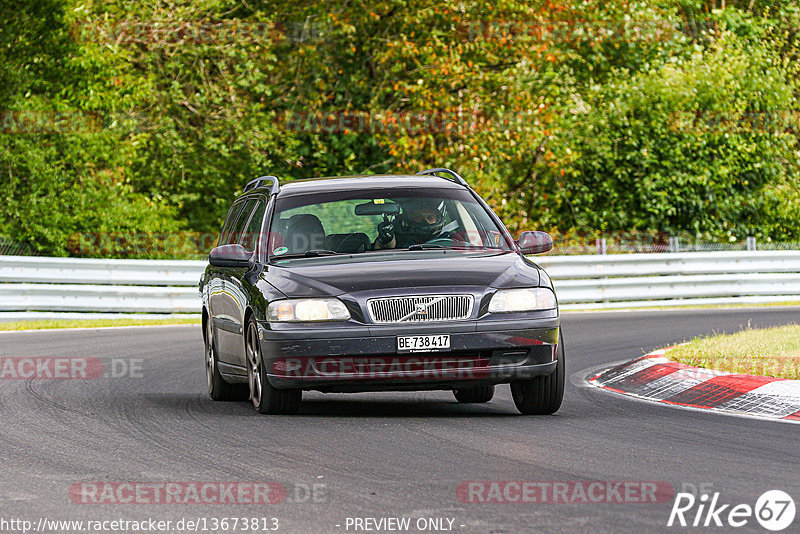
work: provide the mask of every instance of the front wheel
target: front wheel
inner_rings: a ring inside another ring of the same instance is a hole
[[[248,392],[246,388],[239,384],[230,384],[223,379],[219,371],[218,364],[218,358],[213,335],[212,319],[209,317],[206,322],[205,349],[205,361],[208,392],[211,399],[215,401],[240,401],[247,400],[248,396]]]
[[[302,389],[276,389],[269,382],[263,360],[258,334],[258,328],[255,320],[251,318],[246,332],[245,343],[248,372],[248,378],[251,400],[256,410],[263,414],[293,414],[299,412],[302,396]]]
[[[557,365],[556,369],[551,375],[536,377],[532,379],[516,381],[511,383],[511,392],[516,407],[524,415],[547,415],[555,413],[560,407],[563,399],[565,376],[565,354],[563,340],[563,336],[560,335],[556,353]]]

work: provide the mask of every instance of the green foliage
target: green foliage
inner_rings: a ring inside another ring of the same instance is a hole
[[[623,2],[471,0],[456,4],[415,0],[383,0],[367,3],[209,0],[145,3],[128,0],[4,0],[0,12],[12,32],[0,32],[0,112],[89,113],[88,127],[74,131],[43,130],[15,133],[5,125],[0,132],[0,233],[49,254],[130,255],[126,246],[92,251],[70,245],[75,233],[216,232],[232,199],[249,179],[267,173],[287,178],[358,173],[413,172],[427,166],[450,166],[464,173],[515,231],[537,228],[559,233],[671,232],[724,240],[754,235],[764,240],[800,239],[797,128],[800,11],[794,1],[712,3],[701,0]]]
[[[37,135],[30,138],[15,136],[0,148],[0,161],[3,165],[4,185],[0,192],[0,204],[6,222],[0,229],[0,233],[24,238],[42,253],[65,255],[71,252],[70,245],[77,234],[126,234],[156,232],[161,233],[175,232],[180,229],[175,210],[162,199],[149,197],[135,191],[126,180],[123,169],[112,165],[117,162],[98,159],[96,154],[113,154],[117,145],[113,142],[103,142],[90,135],[71,136]],[[116,255],[112,246],[104,250],[105,254]],[[91,249],[80,251],[85,255],[94,255]]]
[[[607,84],[590,96],[589,105],[600,111],[586,114],[576,124],[580,143],[576,146],[581,158],[572,167],[573,179],[566,185],[574,215],[573,226],[618,231],[658,228],[668,232],[690,231],[713,238],[767,236],[766,227],[796,224],[777,216],[774,196],[780,183],[788,183],[796,167],[796,134],[780,131],[788,110],[796,109],[794,87],[777,55],[765,48],[742,47],[739,37],[725,33],[708,50],[696,52],[690,60]]]

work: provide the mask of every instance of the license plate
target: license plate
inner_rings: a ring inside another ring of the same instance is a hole
[[[445,350],[450,348],[450,335],[413,335],[411,336],[398,336],[397,341],[397,348],[398,352],[425,352]]]

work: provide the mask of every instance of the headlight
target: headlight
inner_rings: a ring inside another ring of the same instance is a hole
[[[501,313],[531,311],[553,309],[557,307],[555,295],[549,288],[530,288],[528,289],[518,289],[498,290],[493,296],[490,302],[488,310],[491,313]]]
[[[347,308],[340,300],[334,298],[330,299],[294,299],[273,301],[267,307],[267,317],[270,322],[304,322],[327,321],[342,321],[350,319],[350,314]]]

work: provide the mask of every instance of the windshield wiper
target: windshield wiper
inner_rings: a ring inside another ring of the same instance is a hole
[[[336,255],[341,253],[332,250],[322,249],[313,249],[305,252],[302,254],[306,257],[320,256],[329,255]]]
[[[446,246],[428,243],[424,243],[420,244],[415,244],[411,245],[405,249],[401,249],[399,250],[417,251],[427,249],[438,249],[464,251],[502,251],[504,249],[473,245],[460,245]]]
[[[408,247],[407,246],[407,250],[412,251],[416,251],[426,249],[441,249],[452,248],[450,247],[446,247],[442,245],[425,243],[421,244],[413,244]]]
[[[287,254],[279,256],[273,255],[271,259],[274,260],[291,258],[306,257],[315,257],[322,256],[337,255],[342,254],[332,250],[320,249],[314,249],[299,253]]]

